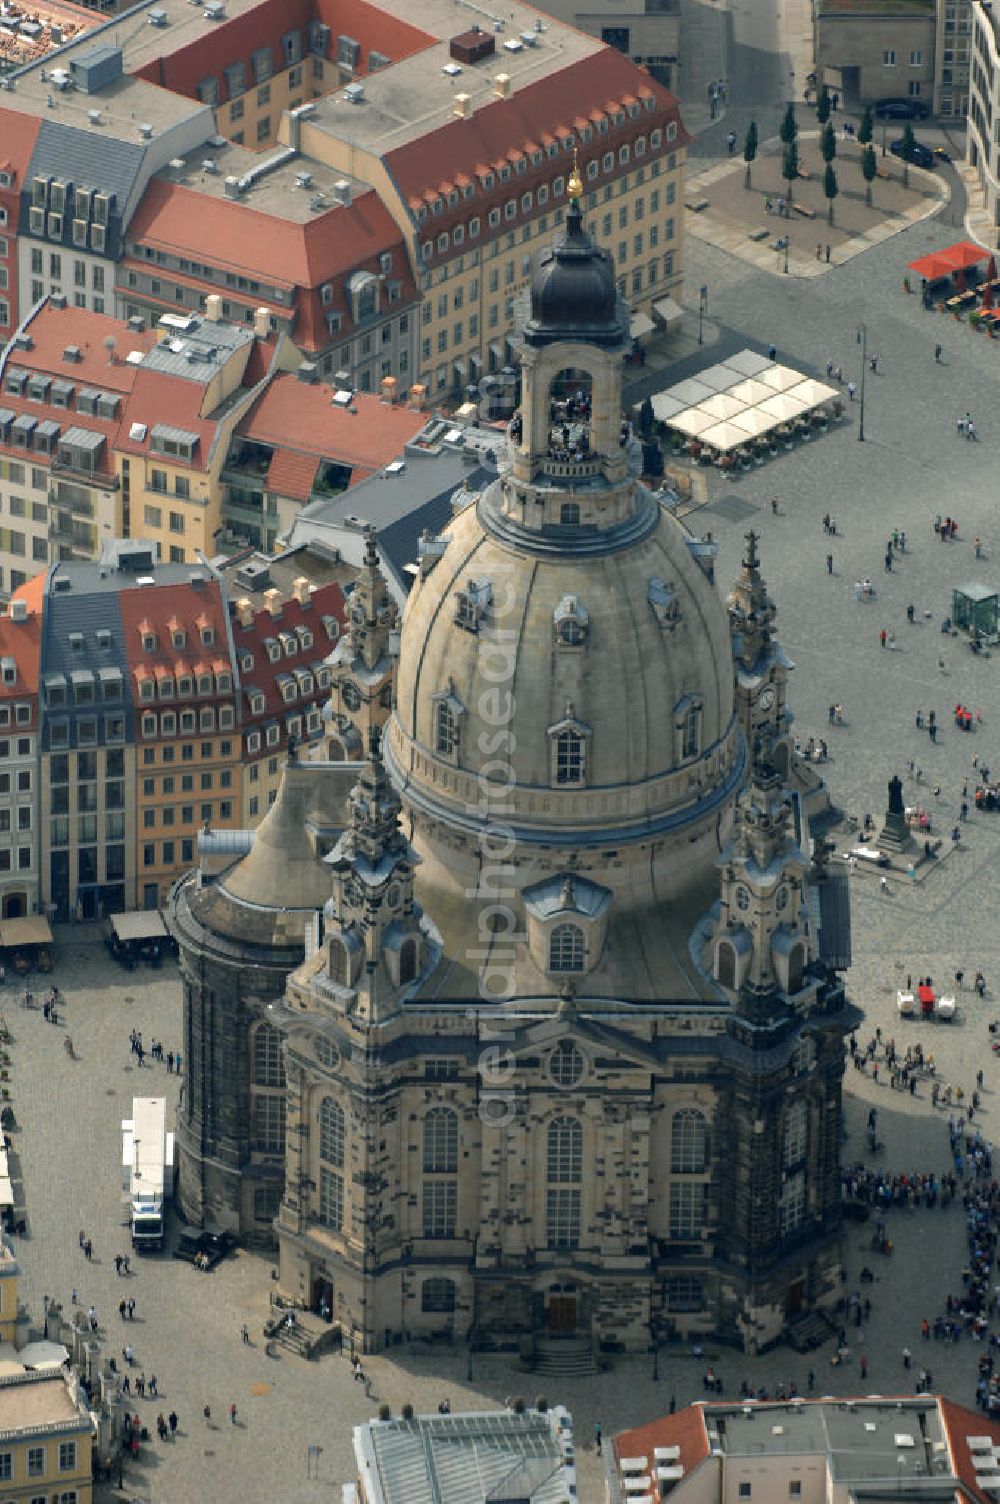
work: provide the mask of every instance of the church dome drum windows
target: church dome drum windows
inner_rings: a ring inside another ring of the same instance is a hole
[[[319,1117],[319,1153],[320,1163],[319,1186],[319,1217],[323,1225],[337,1232],[343,1228],[344,1212],[345,1118],[342,1107],[331,1097],[324,1097],[321,1103]]]
[[[585,970],[586,954],[586,946],[584,933],[580,926],[570,923],[563,923],[554,927],[549,938],[549,970],[555,974],[565,974],[580,973]]]
[[[672,1174],[704,1174],[708,1168],[709,1144],[707,1124],[704,1114],[696,1108],[683,1108],[674,1113],[671,1124],[670,1154]]]
[[[433,698],[433,725],[434,749],[437,755],[452,764],[457,766],[459,754],[461,721],[465,713],[465,708],[454,692],[454,683],[449,683],[448,689]]]

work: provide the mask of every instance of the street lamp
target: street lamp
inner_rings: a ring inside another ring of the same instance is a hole
[[[789,256],[790,238],[787,232],[784,238],[784,267],[783,269],[785,274],[789,274]]]
[[[702,285],[700,289],[699,310],[699,330],[698,341],[699,345],[703,345],[703,325],[704,315],[707,309],[708,295],[708,285]]]
[[[865,383],[867,364],[867,329],[865,324],[861,324],[857,330],[857,342],[861,347],[860,411],[860,417],[858,438],[862,443],[865,439],[864,428]]]

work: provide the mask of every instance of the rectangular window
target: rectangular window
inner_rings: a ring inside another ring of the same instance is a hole
[[[450,1179],[425,1179],[423,1187],[422,1222],[424,1236],[431,1238],[454,1237],[457,1220],[457,1181]]]
[[[883,66],[895,66],[896,62],[896,53],[894,49],[885,49],[882,54]]]
[[[672,1182],[670,1189],[669,1214],[670,1238],[688,1241],[700,1239],[707,1220],[708,1200],[708,1184],[698,1181]]]
[[[44,1476],[45,1448],[40,1447],[29,1447],[27,1454],[27,1471],[28,1477]]]
[[[579,1246],[581,1223],[581,1193],[579,1189],[564,1187],[550,1187],[546,1194],[546,1227],[547,1245],[549,1249],[574,1249]]]
[[[321,1167],[319,1193],[319,1216],[322,1223],[331,1229],[340,1230],[343,1224],[343,1176]]]

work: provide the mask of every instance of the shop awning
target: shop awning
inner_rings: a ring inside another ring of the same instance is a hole
[[[654,331],[656,325],[647,315],[641,312],[633,313],[630,320],[630,336],[634,339],[639,339],[648,335]]]
[[[125,912],[109,916],[109,921],[118,940],[122,942],[131,942],[155,939],[163,939],[169,936],[159,910]]]
[[[671,296],[657,301],[653,306],[653,315],[668,329],[675,325],[683,320],[683,310]]]
[[[0,922],[0,947],[6,948],[28,945],[50,945],[54,942],[48,920],[42,916],[26,916],[17,918],[6,919]]]
[[[914,271],[923,279],[929,281],[937,280],[955,272],[967,270],[988,260],[990,256],[989,250],[970,241],[960,241],[939,251],[932,252],[908,264],[908,269]]]

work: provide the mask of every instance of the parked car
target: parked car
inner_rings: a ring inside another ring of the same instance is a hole
[[[927,169],[933,168],[936,164],[936,158],[934,152],[924,143],[913,141],[911,161],[913,165]],[[903,150],[903,138],[898,138],[890,143],[890,152],[901,158]]]
[[[207,1271],[215,1267],[236,1245],[236,1237],[228,1231],[216,1232],[193,1229],[181,1230],[177,1244],[173,1252],[174,1257],[190,1262],[203,1271]]]
[[[924,119],[930,116],[930,107],[924,100],[909,98],[886,98],[875,102],[874,109],[875,118],[886,119]]]

